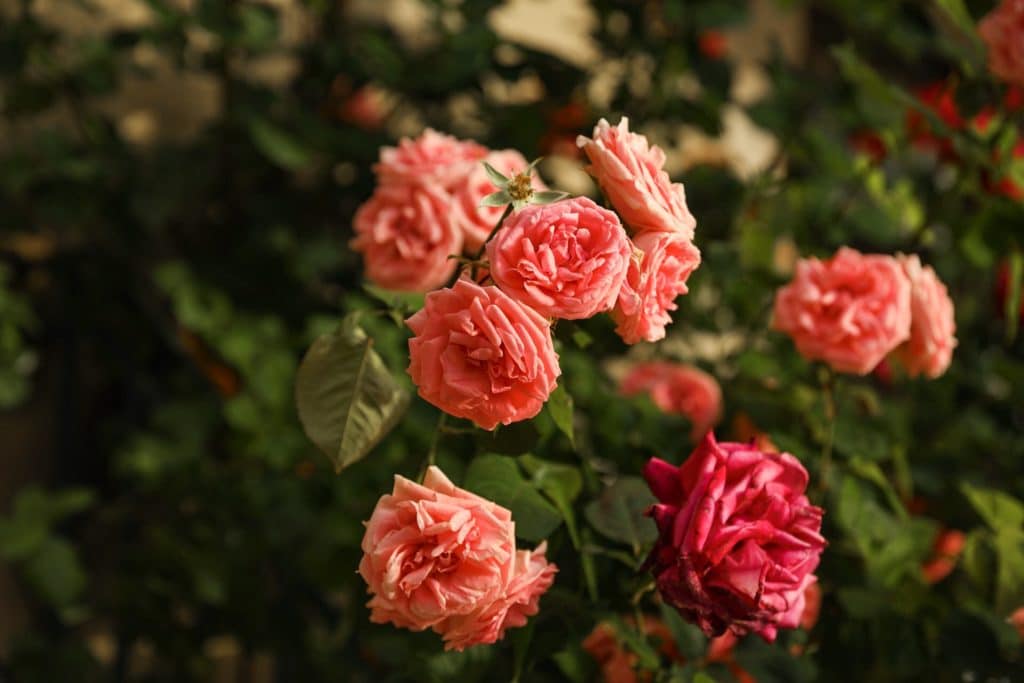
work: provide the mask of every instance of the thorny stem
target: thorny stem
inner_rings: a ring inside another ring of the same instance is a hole
[[[513,204],[509,203],[506,207],[503,213],[496,224],[487,237],[483,242],[474,257],[474,261],[479,261],[483,255],[487,244],[494,236],[501,227],[513,210]]]
[[[442,411],[438,419],[427,454],[426,460],[417,479],[421,482],[428,468],[436,464],[436,457],[442,434],[446,432],[447,413]]]

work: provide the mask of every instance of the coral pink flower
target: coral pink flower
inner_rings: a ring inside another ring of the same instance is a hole
[[[688,292],[687,279],[700,264],[701,258],[698,248],[680,232],[644,232],[634,238],[634,250],[626,277],[610,316],[617,322],[616,331],[628,345],[644,341],[653,342],[665,338],[666,326],[672,322],[671,313],[678,308],[675,302],[677,297]]]
[[[722,635],[728,629],[739,635],[754,631],[772,643],[779,628],[797,628],[805,606],[805,589],[817,579],[813,574],[826,543],[820,533],[822,510],[810,504],[805,494],[809,475],[793,455],[758,451],[745,443],[717,443],[711,431],[680,468],[653,457],[644,468],[644,476],[658,501],[647,513],[656,521],[660,537],[645,564],[653,572],[661,597],[710,636]]]
[[[426,186],[398,185],[379,187],[370,199],[359,208],[354,217],[355,238],[350,242],[352,249],[363,254],[366,277],[376,284],[387,289],[406,291],[428,291],[444,284],[455,270],[456,261],[448,256],[461,253],[463,237],[451,224],[448,215],[448,196],[441,191]]]
[[[722,396],[720,387],[712,376],[693,366],[664,362],[649,362],[635,365],[621,383],[620,390],[625,396],[631,396],[644,392],[648,393],[656,406],[666,413],[680,414],[688,418],[692,424],[691,438],[697,440],[710,430],[717,422],[722,413]]]
[[[481,604],[490,604],[502,598],[511,577],[515,550],[514,525],[507,509],[454,486],[437,467],[430,467],[422,485],[396,475],[392,494],[383,496],[378,502],[367,524],[362,544],[363,556],[358,569],[373,596],[369,603],[372,621],[417,630],[433,628],[443,635],[451,618],[476,612]]]
[[[491,182],[482,162],[476,164],[463,182],[454,190],[451,210],[453,224],[464,233],[466,250],[473,253],[481,247],[501,217],[504,207],[483,207],[479,204],[484,197],[499,190]],[[524,170],[528,165],[526,159],[517,151],[509,149],[491,152],[483,159],[498,171],[510,177]],[[534,173],[531,177],[533,188],[538,191],[548,189]]]
[[[931,266],[923,266],[916,255],[904,256],[900,255],[899,261],[911,283],[911,319],[910,336],[907,342],[897,350],[897,355],[903,363],[911,376],[923,374],[932,379],[943,374],[951,363],[953,350],[956,345],[954,311],[953,303],[944,284],[940,281]]]
[[[988,47],[988,55],[989,67],[993,74],[1009,83],[1024,86],[1024,0],[1002,0],[1001,4],[981,20],[978,27],[979,34]]]
[[[932,557],[922,565],[922,572],[925,582],[931,584],[937,583],[948,576],[955,569],[957,561],[963,550],[966,543],[966,537],[963,532],[955,529],[940,531],[934,542]]]
[[[463,277],[453,287],[434,291],[427,295],[424,307],[406,321],[416,336],[409,340],[410,360],[408,371],[423,398],[450,414],[468,419],[484,429],[535,417],[555,387],[560,370],[547,321],[534,311],[512,299],[496,287],[482,286]]]
[[[491,277],[505,293],[547,317],[574,319],[587,318],[613,307],[626,275],[631,252],[629,241],[617,216],[583,196],[549,204],[528,206],[512,214],[486,247]]]
[[[429,467],[422,486],[396,474],[393,493],[380,498],[366,526],[359,570],[373,596],[369,602],[371,621],[419,631],[430,627],[443,637],[446,649],[460,650],[471,645],[496,642],[507,629],[524,625],[527,617],[537,613],[539,598],[551,584],[557,568],[545,560],[545,543],[533,551],[515,550],[514,527],[509,510],[453,485],[439,468]]]
[[[526,625],[528,618],[539,612],[539,600],[552,584],[558,567],[546,560],[546,541],[532,551],[518,550],[516,554],[509,582],[501,598],[467,615],[452,618],[445,631],[446,649],[461,650],[472,645],[492,643],[503,638],[507,629]]]
[[[487,153],[486,148],[472,141],[461,141],[453,137],[428,128],[416,139],[403,138],[397,147],[385,147],[381,149],[379,162],[373,167],[381,184],[417,184],[449,191],[464,181],[476,163],[483,159]]]
[[[658,146],[650,146],[645,136],[629,132],[627,117],[623,117],[615,128],[602,118],[594,129],[593,139],[580,135],[576,142],[586,153],[591,163],[587,170],[595,178],[608,199],[633,231],[677,231],[693,239],[696,220],[688,209],[684,187],[679,183],[672,183],[664,169],[665,154]]]
[[[1007,618],[1007,622],[1016,629],[1022,642],[1024,642],[1024,606],[1018,608]]]
[[[773,327],[790,335],[802,355],[811,360],[823,360],[838,371],[866,375],[890,352],[909,337],[911,321],[911,285],[900,264],[892,257],[881,255],[866,255],[844,246],[830,259],[823,261],[813,258],[799,260],[793,281],[778,291],[775,299]]]

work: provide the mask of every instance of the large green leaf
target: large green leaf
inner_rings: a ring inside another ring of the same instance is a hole
[[[638,555],[643,545],[653,541],[657,535],[656,527],[652,521],[645,517],[644,512],[656,501],[643,480],[638,477],[622,477],[602,492],[599,498],[587,505],[585,512],[588,522],[599,532],[610,539],[630,544]]]
[[[398,422],[408,404],[408,394],[396,382],[373,347],[373,342],[359,326],[355,316],[348,316],[336,330],[320,337],[314,342],[300,365],[296,379],[296,401],[299,417],[307,435],[331,460],[338,472],[363,458]]]
[[[486,454],[476,458],[470,463],[465,477],[464,486],[469,490],[511,510],[516,527],[516,535],[523,539],[537,542],[546,538],[561,524],[562,516],[558,510],[542,496],[532,483],[524,478],[514,458],[491,454]]]
[[[974,509],[993,531],[998,531],[1002,529],[1014,529],[1019,530],[1024,524],[1024,504],[1009,495],[999,491],[977,487],[967,483],[963,483],[961,489]]]
[[[1019,529],[1005,528],[995,535],[994,544],[998,560],[997,567],[995,605],[997,613],[1004,614],[1009,614],[1015,609],[1024,604],[1024,531]]]
[[[546,406],[557,427],[568,437],[571,444],[575,449],[575,437],[573,420],[574,404],[573,399],[563,385],[559,384],[549,397]]]
[[[582,476],[577,467],[543,460],[528,454],[519,458],[519,463],[532,477],[534,485],[544,493],[554,504],[566,522],[574,547],[580,548],[580,541],[572,504],[582,489]]]

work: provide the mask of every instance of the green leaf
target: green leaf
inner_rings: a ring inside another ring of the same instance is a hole
[[[510,510],[516,527],[516,535],[525,540],[538,542],[547,538],[562,522],[562,516],[557,509],[543,497],[533,484],[524,478],[514,458],[491,454],[485,454],[474,459],[468,467],[464,482],[465,488]]]
[[[1024,523],[1024,504],[1007,494],[996,490],[976,487],[968,483],[963,483],[960,488],[974,509],[992,530],[997,532],[1003,529],[1020,529]]]
[[[1008,614],[1024,604],[1024,533],[1021,529],[1005,528],[996,533],[994,544],[997,560],[995,607],[998,614]]]
[[[959,29],[965,33],[974,34],[976,30],[975,23],[970,14],[963,0],[935,0],[935,4],[956,24]]]
[[[493,185],[502,189],[506,188],[510,179],[498,171],[491,165],[485,161],[482,163],[489,178]]]
[[[372,296],[389,306],[390,308],[406,314],[411,314],[423,308],[425,297],[424,293],[391,291],[369,283],[363,283],[363,289]]]
[[[295,394],[299,417],[307,436],[331,459],[337,472],[363,458],[399,421],[408,403],[408,394],[395,381],[379,356],[373,349],[373,342],[357,324],[358,315],[349,315],[336,330],[319,337],[309,349],[297,372]]]
[[[576,446],[573,420],[574,402],[571,396],[562,384],[558,384],[549,397],[546,406],[557,427],[568,437],[574,450]]]
[[[311,158],[311,154],[307,147],[288,132],[283,130],[264,118],[254,117],[249,122],[249,132],[253,142],[257,149],[273,162],[287,169],[293,170],[301,168],[307,165]]]
[[[524,455],[519,458],[519,463],[526,472],[532,476],[533,484],[539,489],[553,502],[565,521],[574,547],[578,549],[581,545],[572,504],[582,490],[582,476],[577,468],[567,465],[545,461],[531,455]]]
[[[7,560],[21,560],[30,556],[38,550],[47,539],[49,534],[49,527],[41,520],[32,520],[13,519],[9,520],[0,520],[0,556]]]
[[[569,193],[560,191],[538,191],[533,193],[529,203],[541,205],[553,203],[569,197]]]
[[[585,509],[586,517],[591,526],[609,539],[630,544],[638,556],[643,546],[653,541],[657,536],[656,526],[644,514],[649,507],[656,502],[643,479],[636,477],[622,477],[603,491],[598,499],[589,503]]]
[[[1022,282],[1024,282],[1024,254],[1020,251],[1012,251],[1009,258],[1009,270],[1007,288],[1007,293],[1004,305],[1004,316],[1006,327],[1005,331],[1007,343],[1011,343],[1015,340],[1018,330],[1022,291]]]
[[[630,626],[626,624],[620,617],[615,616],[608,620],[619,638],[627,648],[638,656],[638,663],[641,668],[653,671],[660,669],[660,658],[650,643],[646,635],[639,630],[643,625]]]
[[[62,539],[50,538],[26,563],[24,569],[26,578],[43,599],[53,606],[62,607],[69,605],[80,595],[86,584],[86,577],[70,544]]]
[[[695,661],[703,655],[707,644],[707,639],[699,627],[685,621],[677,610],[662,601],[659,606],[662,619],[672,634],[681,655],[688,661]]]
[[[481,200],[480,205],[482,207],[501,207],[509,204],[512,200],[511,196],[505,191],[503,190],[486,196]]]

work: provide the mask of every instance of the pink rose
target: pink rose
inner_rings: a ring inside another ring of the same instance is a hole
[[[464,182],[456,188],[453,195],[452,211],[452,221],[464,234],[466,250],[473,253],[481,247],[502,215],[505,207],[481,207],[480,202],[486,196],[499,190],[492,184],[482,162],[476,164]],[[510,177],[524,170],[528,165],[526,159],[517,151],[510,149],[490,152],[484,160],[498,171]],[[534,174],[531,178],[533,188],[538,191],[547,189],[543,182]]]
[[[472,645],[492,643],[503,638],[507,629],[526,625],[528,618],[539,612],[539,599],[553,583],[557,566],[546,561],[546,541],[532,551],[520,550],[516,552],[509,582],[501,598],[465,616],[456,617],[451,620],[445,633],[446,649],[461,650]]]
[[[820,534],[822,510],[810,504],[805,494],[809,475],[797,459],[786,453],[763,452],[743,443],[717,443],[711,432],[679,468],[654,457],[644,467],[644,476],[658,501],[648,512],[658,526],[659,538],[645,564],[653,572],[661,597],[710,636],[719,636],[728,629],[740,636],[753,630],[772,643],[779,628],[797,628],[804,609],[806,587],[817,580],[813,573],[826,542]]]
[[[396,474],[393,493],[380,498],[371,516],[362,543],[363,556],[358,569],[373,596],[368,604],[373,623],[388,623],[418,631],[431,628],[443,637],[446,649],[460,650],[471,645],[496,642],[510,628],[525,625],[527,617],[537,613],[539,597],[550,587],[557,568],[545,560],[545,544],[532,551],[515,549],[514,527],[509,510],[453,485],[437,467],[429,467],[422,486]]]
[[[621,383],[620,390],[625,396],[632,396],[644,392],[649,394],[654,404],[664,412],[683,415],[692,423],[691,438],[696,441],[706,433],[717,423],[722,411],[722,396],[720,387],[714,378],[696,367],[666,362],[649,362],[635,365]]]
[[[910,283],[899,263],[894,258],[883,255],[866,255],[844,246],[830,259],[823,261],[813,258],[799,260],[793,281],[778,291],[775,299],[773,327],[789,335],[805,358],[823,360],[840,372],[867,374],[890,352],[909,337],[911,320]]]
[[[350,243],[352,249],[363,254],[366,277],[376,284],[387,289],[406,291],[427,291],[442,286],[452,275],[457,264],[448,256],[462,252],[462,234],[452,226],[448,216],[448,197],[442,191],[426,186],[399,185],[378,187],[373,196],[357,210],[354,219],[355,238]]]
[[[901,255],[899,261],[911,283],[911,323],[909,340],[895,352],[913,377],[923,373],[930,378],[935,378],[943,374],[951,363],[953,350],[957,343],[955,332],[954,307],[946,288],[930,266],[923,266],[916,255],[905,256]]]
[[[560,370],[547,321],[534,311],[512,299],[496,287],[479,285],[463,277],[452,287],[428,293],[422,309],[406,321],[415,335],[409,342],[410,358],[409,373],[424,399],[450,414],[471,420],[483,429],[492,429],[499,423],[506,424],[535,417],[555,387]]]
[[[688,292],[687,281],[691,273],[701,264],[700,252],[684,234],[673,232],[644,232],[634,238],[635,249],[622,287],[611,315],[617,324],[616,331],[628,345],[644,341],[654,342],[664,338],[666,333],[665,327],[672,322],[670,313],[678,308],[674,299]]]
[[[627,118],[623,117],[614,129],[604,118],[600,120],[594,130],[593,140],[580,135],[576,142],[585,152],[591,163],[587,170],[595,178],[608,199],[633,231],[679,231],[692,241],[696,220],[688,209],[683,184],[672,182],[664,170],[665,154],[658,146],[650,146],[645,136],[629,132]]]
[[[1024,85],[1024,0],[1002,0],[1001,4],[982,19],[978,27],[979,34],[988,47],[989,67],[993,74],[1011,84]]]
[[[393,493],[380,498],[367,524],[362,544],[363,556],[358,569],[373,596],[367,605],[371,610],[371,621],[416,630],[431,628],[444,635],[452,618],[473,613],[483,604],[490,604],[502,598],[511,577],[515,550],[514,525],[507,509],[454,486],[437,467],[430,467],[421,485],[396,474]]]
[[[451,190],[464,181],[474,165],[486,156],[488,149],[472,141],[462,141],[429,128],[417,139],[403,138],[397,147],[385,147],[381,149],[379,162],[373,167],[381,184],[414,184]]]
[[[491,277],[505,293],[547,317],[570,319],[588,318],[613,306],[626,275],[630,257],[630,243],[617,216],[583,196],[544,205],[530,205],[512,214],[486,247]]]

